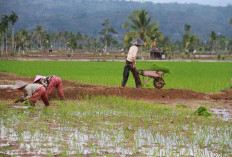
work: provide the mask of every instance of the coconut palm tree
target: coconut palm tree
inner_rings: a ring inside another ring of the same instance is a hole
[[[2,53],[4,50],[4,45],[5,47],[5,54],[7,54],[7,35],[9,23],[9,16],[5,15],[3,15],[3,16],[0,23],[0,32],[2,35]],[[4,42],[4,35],[5,37],[5,45]]]
[[[1,51],[3,54],[4,48],[4,36],[5,26],[1,18],[0,25],[0,36],[2,40],[1,41]]]
[[[18,50],[18,53],[21,53],[22,50],[23,55],[28,45],[29,34],[27,30],[26,29],[22,29],[20,32],[16,32],[15,35],[15,40],[16,38],[15,43],[15,45]]]
[[[185,31],[187,34],[190,33],[191,29],[191,26],[187,24],[184,25]]]
[[[230,20],[230,25],[232,29],[232,17]]]
[[[149,16],[148,11],[144,9],[140,10],[135,10],[130,14],[128,15],[128,19],[132,20],[131,21],[129,24],[129,22],[125,22],[123,25],[123,27],[124,29],[128,27],[132,29],[133,32],[127,32],[127,33],[124,38],[127,38],[133,34],[135,35],[133,38],[139,37],[146,42],[147,45],[150,46],[152,45],[153,41],[154,40],[162,36],[162,33],[159,31],[157,22],[152,22],[152,16]],[[128,39],[124,39],[124,41],[126,40]],[[135,33],[136,31],[136,35]]]
[[[38,49],[40,47],[41,50],[43,46],[42,45],[43,34],[43,30],[42,26],[37,25],[33,32],[32,31],[33,35],[33,38],[36,42],[37,46]]]
[[[116,34],[117,33],[111,25],[110,27],[110,23],[109,19],[106,19],[102,24],[102,25],[104,28],[99,32],[98,33],[103,36],[101,39],[104,43],[104,48],[105,46],[104,51],[104,53],[107,53],[108,49],[108,47],[112,41],[113,39],[112,34]]]
[[[11,15],[9,17],[9,22],[11,23],[12,27],[12,49],[14,52],[14,25],[17,21],[18,19],[18,15],[14,12],[12,11]]]
[[[212,48],[212,52],[215,52],[215,47],[217,36],[217,34],[213,31],[211,31],[210,38],[211,38]]]

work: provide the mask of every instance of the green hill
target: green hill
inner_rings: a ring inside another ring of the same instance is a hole
[[[19,16],[19,20],[16,24],[16,29],[19,30],[23,28],[30,30],[34,29],[36,25],[42,25],[45,30],[52,31],[64,31],[64,30],[76,32],[80,31],[81,32],[93,36],[97,36],[100,29],[102,29],[101,23],[108,18],[113,26],[118,32],[118,37],[122,38],[126,30],[122,30],[122,25],[127,19],[128,14],[134,10],[144,8],[148,10],[149,14],[153,16],[155,21],[158,21],[160,29],[164,34],[172,39],[181,39],[184,32],[184,24],[188,24],[191,25],[191,32],[199,35],[202,40],[207,40],[211,31],[213,31],[231,38],[232,31],[228,21],[232,18],[232,6],[222,7],[216,7],[192,4],[179,4],[175,3],[163,4],[156,4],[149,2],[143,3],[130,1],[102,0],[33,0],[0,0],[0,15],[6,14],[10,14],[13,9]]]

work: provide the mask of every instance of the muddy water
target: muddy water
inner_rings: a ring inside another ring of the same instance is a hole
[[[65,152],[66,155],[72,155],[79,154],[88,155],[95,154],[99,155],[108,154],[120,154],[120,156],[135,155],[137,154],[149,156],[180,156],[184,155],[191,156],[220,156],[223,154],[217,153],[220,146],[227,146],[226,153],[232,155],[231,127],[225,130],[225,134],[215,134],[215,128],[200,129],[196,131],[193,139],[189,141],[185,135],[178,135],[174,132],[169,134],[168,136],[154,130],[150,130],[142,128],[138,128],[133,134],[133,140],[128,142],[126,139],[125,133],[122,127],[114,130],[110,130],[106,128],[101,128],[101,131],[91,131],[84,127],[80,128],[76,127],[51,127],[51,132],[43,131],[42,130],[24,131],[20,132],[16,127],[9,127],[1,120],[0,139],[0,154],[3,154],[19,156],[31,155],[36,156],[41,156],[50,154],[53,155],[57,155]],[[187,125],[183,127],[184,130],[189,129]],[[12,119],[18,121],[14,116]],[[221,143],[221,145],[215,144],[213,143]],[[207,129],[208,134],[204,133]],[[198,144],[200,140],[202,144]],[[211,147],[207,145],[212,144]],[[219,130],[222,128],[216,128]],[[11,119],[8,120],[10,123]]]
[[[218,117],[226,121],[232,120],[232,110],[226,109],[219,109],[213,108],[215,109],[210,109],[211,112],[217,115],[218,115]]]
[[[7,88],[12,88],[14,86],[12,85],[0,85],[0,88],[4,88],[2,89]]]

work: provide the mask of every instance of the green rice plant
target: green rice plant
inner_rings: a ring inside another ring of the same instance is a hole
[[[120,86],[122,79],[122,75],[125,62],[85,62],[63,61],[6,61],[0,60],[0,72],[8,72],[15,73],[21,75],[30,77],[34,77],[38,74],[47,76],[48,75],[56,75],[61,77],[62,79],[73,80],[85,83],[96,84],[111,86]],[[189,89],[196,91],[207,92],[218,92],[224,89],[228,89],[231,85],[230,82],[232,71],[232,62],[168,62],[146,61],[138,61],[136,65],[137,69],[146,69],[156,63],[160,67],[167,67],[171,71],[172,75],[164,75],[164,79],[166,83],[164,88]],[[132,75],[130,75],[127,86],[134,87],[135,85]],[[154,88],[151,84],[148,88]]]
[[[148,149],[149,155],[144,154],[144,156],[152,156],[153,153],[157,155],[176,156],[174,148],[183,153],[177,155],[188,155],[190,148],[195,148],[195,154],[199,153],[201,150],[199,146],[203,149],[211,150],[217,152],[216,154],[231,154],[231,134],[232,126],[231,122],[227,122],[218,120],[214,117],[207,118],[193,114],[196,111],[189,109],[176,109],[176,106],[161,105],[150,102],[139,101],[135,100],[128,100],[124,98],[109,96],[111,97],[104,97],[98,96],[89,98],[84,101],[53,101],[51,107],[44,109],[34,109],[36,110],[9,108],[6,110],[0,110],[1,128],[7,128],[21,133],[17,134],[20,143],[32,144],[34,151],[38,150],[47,152],[46,156],[50,155],[53,156],[57,154],[52,150],[58,150],[59,152],[66,152],[65,155],[69,156],[68,152],[76,152],[77,156],[84,156],[85,148],[90,149],[92,155],[96,154],[109,146],[113,149],[122,149],[122,156],[125,150],[129,150],[135,155],[143,149]],[[25,131],[31,136],[26,139],[22,136]],[[187,146],[184,151],[182,150],[183,146]],[[82,139],[82,135],[88,138]],[[33,146],[37,141],[39,143],[35,146]],[[102,142],[106,145],[97,144]],[[155,148],[152,152],[150,148]],[[79,133],[81,137],[77,136]]]
[[[207,111],[209,110],[204,106],[200,106],[194,113],[196,115],[203,116],[204,117],[208,117],[213,115]]]
[[[178,104],[177,103],[176,108],[186,108],[188,107],[184,104]]]

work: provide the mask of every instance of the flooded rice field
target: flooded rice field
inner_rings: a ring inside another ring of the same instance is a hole
[[[45,109],[41,103],[35,107],[21,106],[13,107],[6,104],[1,105],[0,112],[0,155],[21,156],[30,156],[81,155],[93,155],[100,156],[104,155],[125,156],[131,155],[136,156],[232,156],[232,124],[230,120],[221,120],[216,117],[203,117],[194,115],[192,110],[184,109],[178,109],[171,107],[157,105],[140,101],[130,101],[120,98],[113,97],[107,98],[101,97],[84,101],[66,102],[53,102],[54,106]],[[225,112],[223,111],[214,111],[217,112]]]

